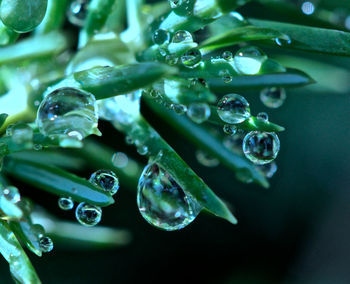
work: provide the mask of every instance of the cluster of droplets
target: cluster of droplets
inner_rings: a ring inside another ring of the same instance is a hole
[[[191,196],[187,194],[168,172],[163,169],[156,163],[151,163],[145,167],[138,184],[137,203],[140,213],[147,222],[156,227],[165,230],[170,231],[182,229],[193,221],[199,213],[201,209],[201,207]]]
[[[41,103],[38,110],[36,122],[40,132],[44,135],[53,139],[59,137],[61,147],[73,146],[75,145],[80,146],[81,140],[91,134],[101,135],[97,128],[98,118],[96,101],[94,96],[90,93],[80,90],[72,88],[60,88],[47,95]]]
[[[90,175],[89,182],[105,192],[106,192],[112,196],[116,194],[119,188],[119,181],[117,176],[113,171],[105,170],[99,170]],[[82,202],[76,207],[75,214],[76,218],[81,225],[88,226],[94,226],[98,224],[101,220],[102,216],[102,210],[100,207],[86,203],[87,202]],[[58,207],[65,211],[74,209],[74,200],[70,197],[61,197],[58,201]]]

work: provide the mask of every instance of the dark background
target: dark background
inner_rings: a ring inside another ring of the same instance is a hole
[[[245,185],[236,181],[233,173],[223,167],[205,168],[196,161],[192,145],[169,129],[167,124],[161,122],[145,109],[145,114],[169,142],[216,193],[231,204],[239,221],[236,227],[221,219],[202,213],[189,227],[177,232],[163,232],[148,225],[139,214],[136,204],[136,194],[121,188],[116,197],[116,204],[103,210],[102,225],[127,228],[133,235],[133,242],[124,248],[91,251],[68,248],[57,242],[54,251],[39,258],[28,253],[43,283],[57,284],[68,283],[252,283],[310,283],[315,284],[350,283],[350,180],[349,175],[350,149],[349,145],[350,135],[349,59],[297,53],[299,60],[289,60],[289,65],[295,67],[304,60],[319,60],[327,63],[320,72],[311,62],[308,72],[320,82],[316,86],[289,90],[285,104],[278,110],[266,109],[259,100],[257,92],[243,93],[250,103],[253,115],[263,110],[269,112],[270,120],[286,127],[286,131],[280,134],[281,150],[277,159],[278,171],[271,181],[271,188],[266,190],[255,185]],[[56,197],[28,187],[21,191],[61,218],[73,219],[72,214],[57,209]],[[126,149],[134,153],[134,147],[126,148],[123,137],[113,131],[106,125],[102,125],[104,136],[117,151]],[[11,283],[6,261],[0,259],[0,283]],[[276,51],[265,49],[271,57],[280,56]],[[283,55],[293,55],[289,50]],[[254,10],[245,11],[253,14]]]

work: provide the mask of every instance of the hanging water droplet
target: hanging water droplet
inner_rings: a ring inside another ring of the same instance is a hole
[[[265,112],[261,112],[257,114],[257,119],[263,121],[267,122],[269,119],[268,114]]]
[[[223,130],[225,134],[232,136],[236,134],[237,130],[238,129],[234,126],[229,124],[225,124],[223,127]]]
[[[312,2],[308,1],[306,1],[302,3],[301,8],[302,12],[307,15],[310,15],[314,13],[315,11],[315,6]]]
[[[131,145],[135,142],[133,140],[132,137],[128,136],[127,136],[126,135],[125,140],[126,144]]]
[[[87,0],[76,0],[71,3],[71,4],[67,12],[67,17],[70,23],[79,27],[85,26],[84,25],[87,14],[87,12],[89,1]]]
[[[204,103],[191,103],[189,106],[187,113],[187,115],[190,119],[196,123],[200,124],[207,120],[210,116],[211,114],[211,110],[208,104]]]
[[[170,7],[173,9],[175,9],[181,6],[183,1],[184,0],[169,0]]]
[[[277,171],[277,166],[275,162],[273,162],[266,164],[262,165],[258,165],[256,166],[259,171],[267,178],[272,178],[272,177]]]
[[[96,109],[96,101],[93,95],[84,91],[71,88],[62,88],[56,90],[51,93],[42,101],[38,110],[36,122],[41,133],[51,137],[58,136],[60,137],[65,136],[72,139],[79,138],[79,137],[83,138],[91,134],[100,134],[97,128],[98,117]]]
[[[33,147],[33,149],[37,151],[42,150],[43,146],[40,144],[34,144]]]
[[[161,29],[159,29],[155,31],[152,38],[154,43],[158,45],[161,45],[165,43],[168,43],[170,39],[170,35],[168,31]]]
[[[288,35],[284,35],[281,37],[279,37],[275,39],[276,44],[280,46],[286,46],[290,44],[291,44],[292,40],[291,39]]]
[[[119,182],[118,178],[114,172],[113,171],[105,170],[98,170],[91,175],[89,181],[93,184],[99,187],[110,194],[113,195],[118,191],[119,187]]]
[[[28,124],[20,123],[19,124],[13,125],[11,129],[12,139],[13,142],[24,147],[28,149],[33,147],[33,130]]]
[[[260,94],[260,98],[263,104],[268,107],[271,108],[279,108],[284,102],[287,96],[286,93],[285,89],[283,88],[271,87],[273,88],[266,88],[262,90]]]
[[[198,48],[197,50],[196,48],[188,51],[184,54],[181,57],[181,61],[184,66],[191,69],[196,67],[200,64],[202,57],[201,53]]]
[[[204,166],[209,167],[215,167],[219,165],[219,160],[211,156],[207,153],[203,151],[199,150],[197,151],[196,152],[196,158],[198,162]]]
[[[8,201],[12,203],[16,203],[20,201],[21,199],[20,193],[19,192],[17,188],[13,186],[7,186],[2,190],[2,194],[6,199]]]
[[[46,236],[41,236],[43,237],[40,237],[39,241],[39,245],[41,250],[46,253],[52,251],[54,247],[53,241],[51,240],[52,239]]]
[[[232,82],[233,77],[231,75],[229,70],[225,69],[224,70],[220,70],[219,73],[219,75],[225,83],[229,83]]]
[[[250,117],[250,109],[249,104],[245,98],[237,94],[230,94],[223,96],[218,103],[217,110],[219,116],[224,122],[232,124],[236,124],[240,123],[244,121],[248,118]]]
[[[173,37],[172,40],[173,43],[186,43],[193,42],[193,39],[191,33],[185,30],[180,30],[176,32]]]
[[[81,224],[85,226],[94,226],[100,222],[102,217],[102,209],[99,207],[82,202],[77,206],[75,214],[76,218],[79,222]]]
[[[137,148],[137,152],[141,155],[146,155],[148,152],[148,147],[145,145],[139,145]]]
[[[125,153],[121,152],[116,152],[118,153],[113,154],[112,159],[112,161],[111,159],[113,165],[118,168],[123,168],[127,166],[129,161],[129,159],[127,155]]]
[[[243,151],[246,157],[255,164],[261,165],[269,163],[274,160],[277,156],[280,149],[280,142],[278,136],[274,133],[266,132],[252,131],[247,134],[244,139],[243,144]]]
[[[256,47],[251,46],[249,47],[245,47],[237,51],[237,52],[234,58],[234,63],[237,70],[237,71],[243,75],[253,75],[258,74],[260,70],[262,65],[267,58],[263,51]]]
[[[185,114],[187,111],[187,107],[185,105],[181,104],[171,104],[171,106],[170,106],[172,110],[174,110],[176,114],[181,115]]]
[[[228,51],[224,51],[222,55],[223,59],[227,60],[228,61],[232,60],[233,59],[233,55],[232,52]]]
[[[231,136],[226,136],[223,141],[224,146],[231,151],[237,154],[242,155],[243,153],[242,148],[244,137],[245,136],[241,133],[238,133],[238,131],[235,135]]]
[[[184,192],[182,188],[177,183],[170,175],[170,174],[156,164],[148,164],[145,168],[140,178],[138,185],[137,202],[140,212],[144,219],[152,225],[164,230],[170,231],[182,229],[193,221],[200,212],[201,208],[195,200]]]
[[[58,199],[58,204],[59,208],[66,211],[66,210],[70,210],[73,209],[74,205],[74,202],[71,197],[62,197]]]

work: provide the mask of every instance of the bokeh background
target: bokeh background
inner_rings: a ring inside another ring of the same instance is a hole
[[[179,136],[166,122],[162,122],[143,105],[143,111],[155,127],[189,164],[217,194],[230,204],[239,221],[237,226],[207,214],[200,214],[192,224],[179,232],[163,232],[147,224],[139,214],[136,204],[136,192],[121,187],[114,205],[104,209],[101,225],[125,228],[131,232],[133,239],[129,245],[121,248],[97,249],[86,250],[56,242],[54,251],[39,258],[29,254],[43,282],[52,284],[89,283],[302,283],[318,284],[350,283],[350,165],[350,59],[294,52],[287,50],[271,49],[261,46],[270,56],[290,67],[297,67],[307,72],[319,82],[313,86],[287,90],[289,96],[281,109],[273,110],[265,108],[258,98],[259,91],[240,92],[250,101],[252,114],[267,110],[272,121],[284,126],[287,130],[280,134],[281,150],[277,159],[278,171],[271,181],[271,187],[267,190],[253,184],[243,184],[237,181],[234,174],[222,166],[207,168],[198,163],[194,155],[195,149],[185,138]],[[63,219],[74,220],[73,212],[64,212],[58,209],[56,197],[28,187],[23,187],[22,194],[30,197],[53,214]],[[105,137],[101,139],[118,151],[127,152],[136,157],[134,148],[126,146],[123,136],[104,123],[101,127]],[[269,11],[261,15],[261,7],[255,3],[241,10],[243,15],[293,22],[293,18]],[[0,283],[12,283],[6,262],[0,258]]]

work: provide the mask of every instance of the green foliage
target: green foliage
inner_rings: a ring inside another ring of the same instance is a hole
[[[172,177],[171,185],[183,192],[186,200],[193,200],[199,207],[236,225],[237,220],[225,202],[190,167],[158,131],[157,119],[167,123],[180,138],[190,143],[233,172],[239,181],[253,182],[265,188],[269,187],[268,177],[240,151],[228,147],[223,141],[233,138],[221,131],[223,127],[231,127],[240,134],[246,132],[282,132],[284,127],[253,114],[236,123],[228,122],[221,117],[216,104],[223,94],[266,89],[302,87],[316,82],[306,71],[313,69],[302,60],[301,70],[283,64],[283,56],[292,50],[341,56],[350,56],[350,34],[336,27],[321,16],[299,17],[286,1],[257,1],[269,9],[275,9],[295,16],[298,21],[294,24],[246,18],[234,11],[251,1],[202,0],[172,1],[172,9],[167,0],[151,4],[141,0],[91,0],[87,8],[75,6],[74,13],[69,9],[82,2],[63,0],[21,0],[12,1],[2,0],[0,6],[0,166],[0,252],[9,263],[12,276],[18,283],[41,283],[20,244],[40,257],[44,251],[41,242],[42,236],[51,235],[55,241],[90,247],[119,246],[126,245],[131,239],[130,232],[120,229],[99,227],[89,228],[60,220],[35,206],[34,202],[20,196],[11,196],[11,187],[6,178],[10,177],[59,197],[69,197],[74,201],[101,207],[112,205],[115,201],[108,192],[80,176],[83,170],[105,169],[114,171],[124,187],[134,194],[144,167],[143,163],[127,157],[127,162],[120,166],[114,149],[110,148],[110,133],[103,133],[102,140],[82,139],[75,129],[68,129],[63,133],[44,136],[36,122],[38,107],[48,94],[59,88],[68,87],[91,93],[96,100],[96,107],[88,110],[94,115],[99,107],[99,118],[106,120],[131,143],[135,145],[139,154],[147,157],[149,163],[156,163]],[[58,116],[71,117],[82,128],[88,112],[57,105],[46,110],[53,124]],[[74,32],[72,17],[83,17],[79,32]],[[153,205],[169,212],[172,203],[160,202]],[[333,1],[323,1],[320,9],[331,9]],[[163,35],[162,40],[154,40],[156,30]],[[278,51],[281,56],[270,57],[273,51]],[[31,32],[28,36],[18,37],[23,32]],[[197,110],[202,116],[194,119]],[[145,107],[141,110],[141,97]],[[296,62],[292,56],[288,62]],[[247,49],[252,44],[259,46]],[[308,26],[309,20],[315,27]],[[69,140],[62,143],[62,137]],[[320,77],[325,76],[319,69]],[[260,48],[266,49],[267,55]]]

